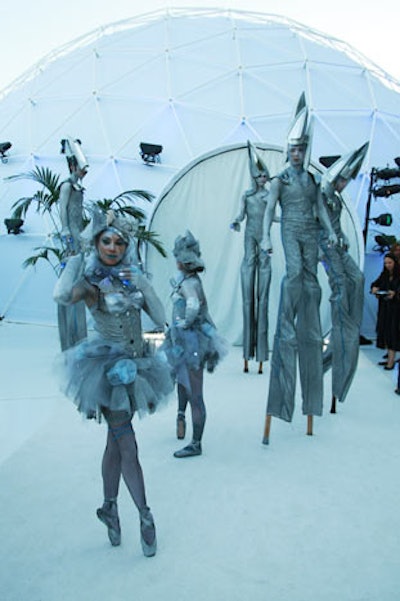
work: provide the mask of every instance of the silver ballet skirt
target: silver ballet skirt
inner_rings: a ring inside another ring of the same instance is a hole
[[[165,340],[161,347],[166,356],[174,377],[176,381],[190,391],[189,371],[195,371],[205,368],[211,374],[220,362],[228,354],[229,342],[219,334],[208,312],[207,303],[200,279],[197,274],[192,274],[173,283],[174,291],[172,295],[173,307],[172,325],[167,329]],[[198,307],[192,313],[187,302],[188,292],[198,300]],[[186,299],[183,292],[186,291]]]
[[[144,344],[143,356],[137,357],[127,344],[116,342],[97,335],[64,352],[58,368],[61,373],[61,386],[64,394],[73,400],[78,410],[88,418],[100,418],[102,406],[114,411],[124,411],[132,415],[136,412],[140,417],[153,413],[162,405],[169,401],[173,386],[169,367],[162,353],[152,354],[151,348]]]

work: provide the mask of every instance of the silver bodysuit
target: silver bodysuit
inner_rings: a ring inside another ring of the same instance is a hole
[[[280,299],[271,365],[271,373],[266,413],[290,422],[293,416],[297,365],[298,356],[302,396],[302,410],[304,415],[321,415],[323,395],[322,340],[319,308],[321,297],[321,290],[317,279],[319,225],[316,217],[317,213],[318,186],[310,173],[303,170],[298,173],[293,167],[289,167],[271,181],[270,200],[279,200],[282,214],[281,221],[281,234],[286,263],[286,274],[282,281]]]
[[[242,298],[243,326],[243,357],[247,360],[255,357],[258,362],[262,362],[268,359],[269,348],[268,335],[269,292],[271,280],[271,260],[269,255],[261,252],[260,246],[263,235],[263,221],[269,193],[266,189],[254,193],[246,192],[243,196],[241,202],[241,210],[232,224],[238,224],[246,218],[246,224],[244,238],[244,256],[240,267]]]

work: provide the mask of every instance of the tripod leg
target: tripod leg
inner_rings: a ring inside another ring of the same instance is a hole
[[[262,443],[266,445],[270,444],[269,443],[269,439],[271,423],[272,416],[270,415],[266,415],[265,425],[264,429],[264,433]]]

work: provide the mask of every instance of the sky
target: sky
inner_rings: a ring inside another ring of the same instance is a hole
[[[149,0],[145,6],[138,0],[116,0],[95,3],[91,0],[34,0],[14,0],[10,2],[2,1],[0,7],[0,37],[2,44],[2,60],[0,72],[0,90],[11,84],[14,80],[49,53],[63,45],[102,26],[141,14],[170,7],[199,7],[205,4],[199,0],[187,0],[171,2],[164,0]],[[400,80],[400,64],[397,45],[400,10],[397,0],[367,0],[361,3],[357,0],[336,0],[330,4],[316,0],[244,0],[212,0],[207,5],[281,15],[348,43],[395,78]]]

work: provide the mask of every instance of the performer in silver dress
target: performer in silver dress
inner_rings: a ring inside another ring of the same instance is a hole
[[[331,245],[326,232],[322,229],[320,237],[320,247],[323,253],[322,261],[327,273],[331,290],[330,304],[331,308],[332,330],[328,350],[324,356],[324,372],[332,366],[332,396],[331,413],[336,413],[336,401],[344,402],[352,382],[358,362],[360,333],[363,309],[364,293],[364,276],[356,263],[348,253],[349,243],[341,227],[343,200],[340,194],[351,179],[356,179],[370,144],[366,143],[359,148],[336,160],[323,174],[321,182],[321,192],[323,201],[338,241],[336,245]]]
[[[318,191],[318,184],[315,177],[308,169],[310,150],[310,121],[304,93],[301,95],[288,136],[288,150],[289,166],[272,179],[269,198],[264,220],[262,248],[265,252],[272,252],[270,231],[277,202],[281,205],[281,234],[286,266],[286,274],[282,280],[280,300],[272,357],[266,421],[263,442],[268,445],[271,415],[290,422],[293,415],[298,355],[302,397],[302,411],[308,418],[307,434],[312,434],[312,416],[322,414],[323,390],[322,336],[319,310],[321,290],[317,279],[319,226],[327,230],[329,243],[336,243],[336,238]]]
[[[204,269],[198,242],[189,230],[184,235],[178,237],[175,241],[173,252],[177,262],[178,276],[171,283],[173,287],[172,298],[173,303],[172,322],[166,334],[166,338],[162,347],[165,351],[176,380],[178,397],[177,438],[181,439],[185,437],[186,427],[185,411],[189,402],[191,408],[193,432],[192,440],[190,444],[174,453],[175,458],[185,458],[202,454],[202,440],[206,418],[206,409],[203,396],[203,382],[204,368],[211,373],[227,352],[228,342],[218,334],[214,323],[209,313],[207,301],[199,275]]]
[[[81,253],[81,246],[80,235],[84,227],[83,206],[84,188],[81,183],[87,172],[89,166],[81,147],[80,141],[68,138],[61,140],[61,153],[66,155],[70,176],[60,184],[59,205],[62,243],[65,249],[65,256]],[[81,302],[71,306],[58,305],[58,324],[61,350],[66,350],[85,338],[87,334],[85,303]]]
[[[269,254],[261,251],[261,243],[263,232],[263,221],[268,199],[268,192],[265,188],[265,184],[270,179],[268,169],[251,144],[248,140],[249,170],[253,186],[244,193],[241,199],[239,212],[229,227],[234,231],[240,232],[240,225],[246,218],[246,224],[244,238],[244,255],[240,269],[242,296],[243,320],[243,347],[244,371],[248,373],[248,361],[255,357],[259,365],[259,373],[263,372],[263,362],[268,360],[269,349],[268,338],[268,316],[269,294],[271,279],[271,259]]]
[[[81,236],[90,243],[91,251],[85,260],[82,253],[70,257],[55,287],[54,298],[58,303],[68,306],[84,300],[94,320],[95,334],[62,353],[59,366],[63,392],[72,399],[80,412],[88,418],[105,419],[108,425],[107,442],[102,461],[104,503],[97,511],[98,518],[106,525],[112,546],[120,545],[121,533],[117,504],[121,474],[139,512],[142,550],[147,557],[156,554],[156,536],[153,518],[147,503],[142,470],[139,460],[135,434],[132,427],[132,419],[135,413],[141,416],[154,412],[162,403],[167,401],[173,391],[173,382],[165,356],[152,353],[142,335],[141,312],[145,311],[159,328],[163,329],[166,320],[163,307],[149,282],[132,260],[134,253],[134,227],[131,221],[116,215],[111,211],[106,214],[96,211],[91,222]]]

